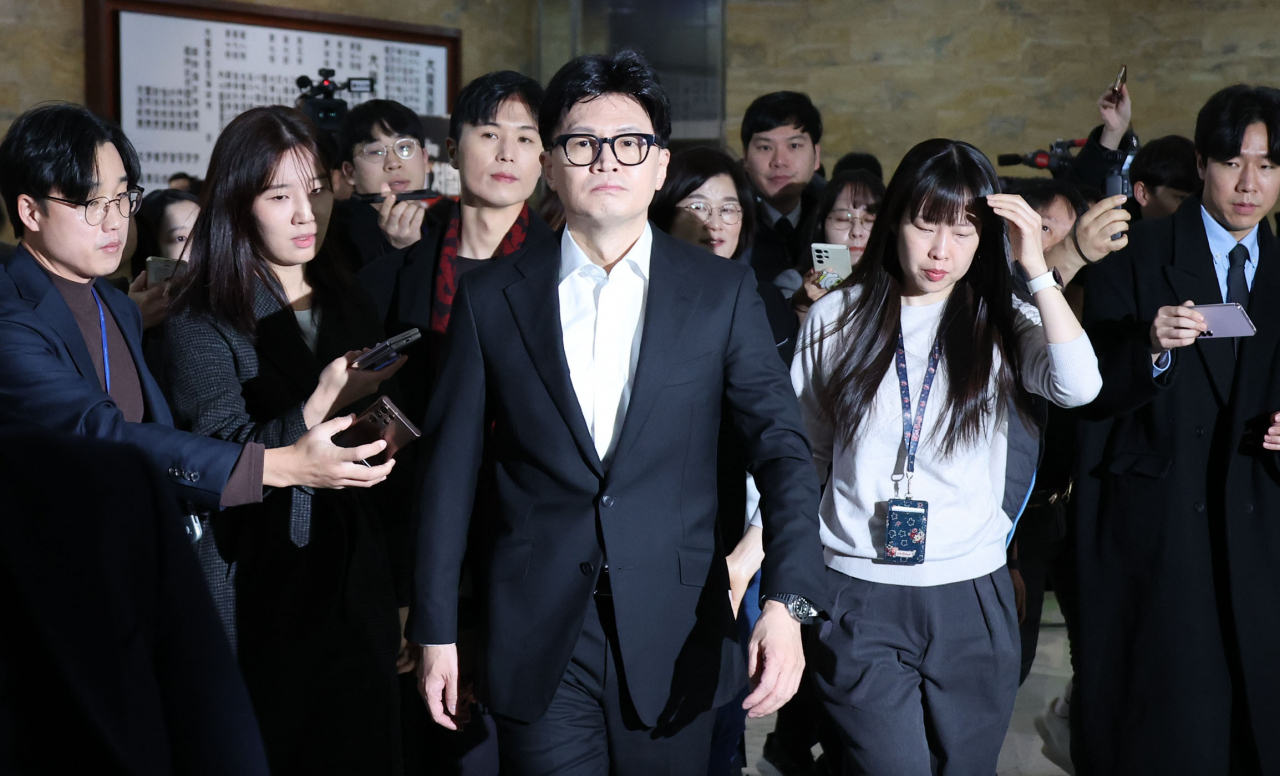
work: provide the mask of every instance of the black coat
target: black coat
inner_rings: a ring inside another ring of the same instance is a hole
[[[452,643],[456,640],[458,574],[486,439],[494,467],[497,542],[488,552],[487,700],[493,712],[527,722],[540,718],[550,703],[577,641],[600,567],[608,559],[622,665],[637,712],[645,724],[697,713],[728,701],[746,679],[728,596],[728,575],[716,534],[716,453],[723,400],[727,399],[750,450],[753,474],[764,497],[765,545],[762,591],[799,594],[826,605],[817,518],[818,486],[795,399],[749,269],[654,230],[643,336],[631,398],[611,466],[600,463],[572,386],[563,347],[557,289],[561,259],[559,238],[544,238],[515,260],[503,259],[464,275],[454,307],[440,380],[423,428],[426,465],[416,508],[420,521],[416,592],[408,638],[420,644]]]
[[[383,774],[399,772],[398,692],[394,665],[399,645],[398,617],[387,534],[370,491],[291,488],[272,491],[260,503],[225,510],[213,519],[214,537],[221,557],[233,566],[238,657],[257,710],[273,773],[344,773]],[[261,285],[255,300],[257,335],[253,339],[229,327],[183,312],[166,321],[165,346],[171,400],[177,422],[193,431],[240,442],[257,441],[272,449],[293,444],[307,431],[301,407],[316,387],[322,367],[345,352],[374,344],[383,334],[368,300],[353,282],[344,295],[346,304],[319,304],[320,324],[316,355],[307,348],[292,311]]]
[[[36,429],[0,431],[0,639],[0,774],[83,774],[267,776],[267,762],[251,706],[189,543],[177,518],[178,505],[171,489],[142,453],[133,447]]]
[[[1232,699],[1245,689],[1264,774],[1280,772],[1280,660],[1280,621],[1274,616],[1280,601],[1280,472],[1277,455],[1260,447],[1267,417],[1280,407],[1280,247],[1265,220],[1259,230],[1260,259],[1248,307],[1258,335],[1240,340],[1237,358],[1231,340],[1208,340],[1174,351],[1171,369],[1153,378],[1148,331],[1159,307],[1191,300],[1201,304],[1222,302],[1197,198],[1192,197],[1172,217],[1136,224],[1129,247],[1090,269],[1084,320],[1100,362],[1104,386],[1081,429],[1081,459],[1076,488],[1080,574],[1081,639],[1073,709],[1078,725],[1072,744],[1080,774],[1178,773],[1227,774],[1233,720]]]

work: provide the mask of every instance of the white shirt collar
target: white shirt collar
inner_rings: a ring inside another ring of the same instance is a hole
[[[567,226],[563,232],[561,244],[561,261],[559,279],[560,283],[586,266],[597,266],[587,256],[574,239],[570,230]],[[650,223],[646,223],[641,235],[618,263],[629,263],[641,277],[648,279],[649,275],[653,236]]]
[[[769,226],[776,225],[777,221],[784,216],[763,199],[759,200],[764,207],[769,220]],[[798,226],[801,217],[802,203],[801,203],[785,216],[792,226]]]

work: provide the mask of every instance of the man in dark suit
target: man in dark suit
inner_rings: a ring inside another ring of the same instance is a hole
[[[568,64],[550,81],[540,114],[544,175],[564,204],[568,223],[563,234],[532,245],[520,259],[498,261],[464,276],[454,305],[441,376],[424,425],[425,468],[419,495],[420,537],[410,639],[423,645],[422,690],[436,720],[448,728],[463,710],[458,701],[457,582],[482,463],[489,456],[495,542],[485,552],[488,628],[482,696],[498,721],[503,774],[705,774],[714,707],[729,701],[746,680],[730,603],[724,553],[716,538],[716,450],[723,400],[749,445],[753,473],[762,495],[765,541],[762,589],[768,599],[749,648],[755,690],[745,703],[755,717],[772,712],[794,694],[803,663],[798,619],[825,600],[816,518],[817,486],[793,393],[780,364],[751,272],[650,228],[646,208],[665,177],[670,106],[651,68],[634,52],[581,58]]]
[[[824,183],[816,174],[821,165],[821,142],[823,127],[820,113],[806,94],[783,90],[755,98],[744,114],[740,133],[743,147],[743,165],[758,198],[756,209],[756,235],[750,259],[753,267],[760,276],[771,282],[783,271],[805,265],[809,246],[807,228]]]
[[[3,429],[0,438],[0,606],[0,774],[85,774],[266,776],[268,768],[250,700],[230,652],[194,554],[173,515],[178,508],[171,488],[138,449],[36,429]]]
[[[1280,90],[1234,86],[1213,95],[1200,112],[1194,134],[1204,194],[1187,199],[1171,217],[1140,222],[1131,230],[1129,247],[1089,269],[1084,321],[1099,358],[1105,385],[1082,428],[1076,494],[1081,622],[1078,665],[1073,702],[1073,760],[1080,774],[1180,773],[1249,774],[1280,772],[1280,664],[1275,659],[1280,627],[1272,614],[1280,603],[1280,456],[1280,430],[1274,417],[1280,406],[1280,247],[1265,220],[1280,195]],[[1226,301],[1246,308],[1258,332],[1252,337],[1203,339],[1205,316],[1195,308]]]
[[[138,211],[140,170],[136,152],[120,129],[75,104],[54,104],[31,109],[13,122],[0,145],[0,190],[21,244],[0,267],[0,349],[7,357],[0,375],[0,426],[31,425],[136,445],[194,509],[205,510],[261,501],[263,486],[370,486],[386,476],[391,466],[368,468],[356,462],[381,449],[383,443],[349,450],[335,446],[329,439],[352,421],[346,417],[318,424],[293,446],[267,451],[258,443],[241,445],[175,430],[169,408],[142,355],[142,320],[136,304],[104,278],[119,267],[130,217]]]

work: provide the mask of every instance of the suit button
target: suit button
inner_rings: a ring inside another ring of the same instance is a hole
[[[197,470],[197,472],[192,472],[191,479],[192,482],[197,482],[200,478],[200,474]]]
[[[609,495],[604,495],[601,499],[601,503],[605,508],[613,506],[616,502],[615,498]]]
[[[1195,502],[1194,507],[1195,511],[1200,512],[1205,512],[1205,506],[1203,502]]]
[[[1243,507],[1245,513],[1251,514],[1254,510],[1254,506],[1250,503],[1246,503]]]
[[[590,576],[594,570],[593,566],[588,562],[582,562],[579,567],[581,571],[584,575]]]
[[[170,467],[168,471],[169,475],[175,477],[179,477],[181,473],[176,467]]]
[[[1195,427],[1195,434],[1197,438],[1203,437],[1204,433],[1203,427]]]

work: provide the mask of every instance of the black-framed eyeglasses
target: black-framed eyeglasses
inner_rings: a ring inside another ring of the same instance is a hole
[[[50,196],[44,198],[75,208],[84,208],[84,216],[86,223],[92,226],[100,225],[105,221],[110,203],[115,203],[118,211],[123,218],[128,219],[137,213],[140,208],[143,192],[143,188],[135,188],[127,191],[115,197],[100,197],[85,201],[76,201]]]
[[[739,223],[743,214],[743,210],[739,204],[729,203],[716,207],[706,202],[696,201],[682,207],[704,224],[709,223],[713,215],[718,213],[722,222],[727,225],[733,225]]]
[[[652,147],[661,145],[655,134],[625,133],[613,137],[603,138],[589,134],[567,134],[556,137],[552,145],[562,147],[569,164],[575,166],[591,166],[599,159],[605,145],[609,145],[617,161],[624,166],[634,166],[644,163]]]
[[[401,138],[393,144],[372,144],[361,149],[360,154],[366,160],[372,163],[382,164],[387,156],[388,149],[394,152],[397,157],[403,160],[411,159],[417,154],[421,147],[416,138]]]

